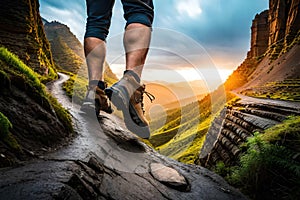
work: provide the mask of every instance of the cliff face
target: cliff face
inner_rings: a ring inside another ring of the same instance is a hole
[[[251,32],[251,47],[244,62],[232,74],[225,83],[226,90],[231,90],[239,88],[252,80],[257,79],[251,74],[256,70],[261,61],[266,60],[263,64],[266,69],[270,63],[281,57],[293,47],[299,44],[300,16],[300,0],[270,0],[269,5],[269,10],[264,11],[261,13],[256,15],[252,23]],[[293,77],[292,70],[286,68],[281,70],[288,75],[285,77]],[[276,67],[273,66],[264,77],[267,76],[271,70]],[[275,82],[277,78],[273,77]],[[278,63],[282,63],[282,61],[278,61]]]
[[[256,131],[261,132],[266,129],[280,123],[291,115],[300,115],[299,105],[293,104],[281,104],[260,100],[255,101],[255,100],[248,97],[252,102],[245,100],[236,103],[232,106],[223,109],[221,113],[215,120],[207,135],[205,143],[202,147],[198,162],[199,164],[208,168],[212,168],[220,161],[224,162],[224,164],[228,166],[237,164],[237,162],[241,153],[241,145],[246,142],[248,137],[252,137]]]
[[[256,14],[255,18],[252,23],[251,32],[251,48],[248,57],[258,57],[265,53],[268,48],[269,29],[268,18],[268,9],[260,14]]]
[[[52,70],[53,62],[49,44],[44,33],[43,25],[42,20],[39,14],[39,4],[38,0],[2,0],[0,8],[0,44],[4,46],[17,55],[24,63],[32,68],[40,74],[44,75],[48,75],[55,76]]]
[[[300,26],[300,15],[299,11],[300,1],[298,0],[270,0],[269,5],[270,3],[269,16],[270,31],[269,38],[269,46],[273,45],[279,42],[284,44],[282,46],[286,46],[290,44],[293,40],[293,39],[297,34],[299,30]]]
[[[294,37],[296,36],[300,29],[300,1],[298,0],[292,0],[291,2],[289,11],[287,20],[286,31],[285,33],[286,37],[286,45],[288,45],[292,42]]]

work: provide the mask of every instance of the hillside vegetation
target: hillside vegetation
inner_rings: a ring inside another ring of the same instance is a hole
[[[224,167],[226,166],[222,163],[218,163],[215,168],[215,171],[226,178],[229,182],[237,187],[241,188],[244,193],[255,199],[297,199],[300,194],[300,158],[299,154],[300,150],[300,117],[292,116],[283,123],[270,128],[263,132],[263,134],[257,133],[254,137],[250,138],[247,143],[243,146],[244,151],[237,166]]]
[[[5,166],[13,164],[15,160],[14,156],[22,155],[22,149],[32,148],[33,149],[41,145],[51,146],[54,145],[73,132],[72,122],[70,114],[46,91],[45,87],[40,80],[44,77],[36,73],[22,62],[17,56],[10,52],[5,47],[0,47],[0,89],[1,93],[0,100],[1,113],[0,120],[1,131],[0,138],[0,145],[11,152],[15,152],[16,155],[9,153],[3,153],[1,159],[4,162],[0,166]],[[44,127],[44,123],[52,124],[52,127]],[[30,131],[24,127],[31,127]],[[44,122],[38,121],[42,119],[46,120]],[[51,128],[53,132],[49,132]],[[28,146],[28,144],[33,146]]]

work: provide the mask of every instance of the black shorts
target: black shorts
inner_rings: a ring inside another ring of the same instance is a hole
[[[111,21],[112,11],[115,1],[116,0],[86,0],[87,8],[87,12],[88,18],[87,18],[85,38],[90,37],[95,37],[101,39],[105,41],[108,34]],[[154,16],[154,8],[152,0],[121,0],[123,7],[124,13],[124,17],[127,22],[125,27],[132,23],[141,23],[151,28]]]

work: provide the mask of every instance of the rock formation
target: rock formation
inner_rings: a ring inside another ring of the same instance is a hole
[[[270,0],[269,10],[264,11],[261,13],[256,15],[251,28],[251,47],[244,62],[232,74],[225,83],[226,90],[230,90],[239,88],[251,80],[251,75],[263,59],[263,58],[267,59],[271,62],[278,58],[288,51],[292,47],[299,43],[300,17],[300,0]],[[285,70],[287,71],[291,72],[293,70]]]
[[[73,199],[77,200],[86,199],[88,200],[105,199],[117,200],[122,199],[143,199],[147,200],[158,199],[176,200],[181,199],[218,199],[222,200],[239,199],[247,199],[241,193],[227,184],[221,177],[210,171],[202,167],[195,165],[187,165],[167,158],[161,155],[143,143],[136,136],[121,128],[121,121],[115,121],[109,116],[103,116],[100,122],[100,127],[97,120],[93,120],[86,118],[81,118],[77,123],[79,129],[88,129],[80,134],[75,141],[85,141],[84,145],[76,142],[59,151],[17,168],[9,168],[0,170],[0,199]],[[74,112],[76,118],[80,116]]]
[[[51,70],[53,66],[53,62],[51,53],[49,43],[46,38],[44,31],[42,20],[39,14],[39,4],[38,0],[2,0],[0,8],[0,44],[4,46],[17,55],[27,65],[34,69],[38,74],[55,76]]]
[[[281,43],[284,47],[290,44],[293,40],[297,34],[300,28],[300,15],[299,11],[300,1],[298,0],[270,0],[269,7],[270,5],[269,14],[269,24],[270,28],[269,41],[269,46],[271,46],[277,43]]]
[[[248,57],[258,57],[264,54],[268,48],[269,29],[268,18],[268,10],[256,15],[255,18],[252,23],[251,32],[251,48]]]

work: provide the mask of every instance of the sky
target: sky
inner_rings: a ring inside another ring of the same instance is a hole
[[[161,80],[173,82],[189,79],[202,79],[206,80],[208,85],[212,84],[216,85],[225,80],[228,76],[245,58],[250,45],[250,28],[254,16],[268,8],[268,0],[162,0],[154,0],[155,14],[153,26],[152,42],[146,65],[143,74],[143,78],[147,80]],[[84,0],[40,0],[40,10],[41,16],[50,21],[56,20],[69,26],[71,30],[82,43],[85,30],[86,14],[86,6]],[[112,23],[109,36],[107,40],[108,51],[107,56],[108,63],[112,66],[113,71],[119,76],[121,75],[124,67],[124,55],[122,45],[122,34],[124,30],[125,22],[123,18],[123,12],[120,0],[116,0],[113,12]]]

